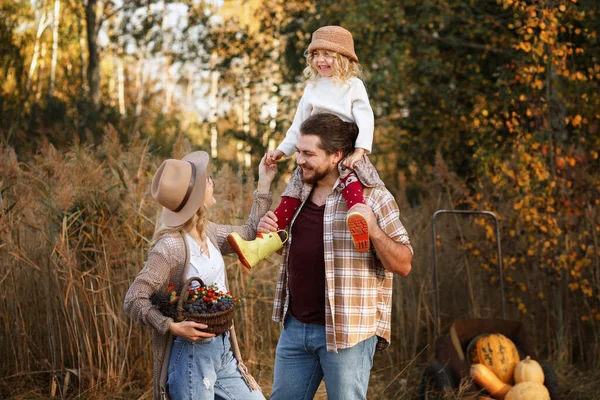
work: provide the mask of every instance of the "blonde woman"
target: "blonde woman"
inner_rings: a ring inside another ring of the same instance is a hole
[[[356,251],[363,253],[368,251],[370,246],[367,222],[364,215],[352,207],[357,204],[365,204],[363,193],[363,185],[367,187],[384,186],[375,169],[366,156],[371,152],[374,133],[374,116],[364,84],[361,78],[362,70],[355,52],[352,34],[341,26],[325,26],[314,32],[306,54],[307,64],[304,74],[308,81],[291,126],[287,132],[285,138],[275,151],[267,153],[267,164],[273,164],[285,156],[289,157],[297,151],[296,146],[303,122],[313,115],[325,113],[335,114],[345,122],[354,122],[358,127],[358,135],[354,143],[354,149],[340,164],[347,170],[341,171],[342,194],[349,210],[346,220]],[[241,261],[249,269],[270,253],[282,247],[283,243],[278,235],[260,235],[256,240],[248,242],[234,233],[229,239]],[[302,168],[297,168],[282,196],[281,203],[274,212],[278,230],[286,229],[303,200]]]
[[[170,159],[163,162],[154,175],[151,189],[153,198],[162,206],[161,225],[153,238],[145,265],[128,290],[124,302],[125,311],[135,321],[152,327],[154,362],[154,399],[193,399],[264,399],[260,389],[242,362],[233,328],[227,333],[217,336],[203,331],[207,326],[191,321],[177,322],[161,314],[150,302],[151,294],[165,291],[172,282],[179,292],[187,278],[198,275],[206,285],[215,284],[223,291],[227,292],[226,273],[222,255],[233,252],[226,239],[232,231],[248,239],[256,237],[256,228],[260,219],[269,209],[272,203],[270,187],[277,168],[265,165],[265,157],[260,161],[258,185],[250,214],[246,223],[241,226],[220,225],[208,220],[208,209],[216,203],[213,193],[214,181],[206,173],[210,158],[204,150],[189,154],[180,160]]]

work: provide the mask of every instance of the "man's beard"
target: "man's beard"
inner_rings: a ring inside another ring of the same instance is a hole
[[[330,168],[325,167],[325,168],[318,170],[312,169],[313,175],[313,176],[309,178],[305,177],[304,173],[304,169],[300,170],[302,171],[302,179],[303,183],[307,184],[314,185],[330,173],[332,169],[332,167],[328,167]]]

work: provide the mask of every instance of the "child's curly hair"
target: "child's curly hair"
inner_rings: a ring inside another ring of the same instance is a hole
[[[361,65],[347,57],[338,53],[331,51],[326,51],[328,56],[334,56],[334,72],[332,76],[335,80],[341,83],[347,82],[350,78],[355,77],[362,79],[363,73]],[[313,65],[313,60],[314,56],[313,52],[310,53],[306,50],[305,55],[307,62],[307,67],[304,69],[303,74],[308,81],[316,81],[319,77],[318,70]]]

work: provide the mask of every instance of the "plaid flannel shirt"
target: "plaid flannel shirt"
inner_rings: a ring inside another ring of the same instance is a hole
[[[327,350],[332,352],[351,347],[374,335],[378,336],[377,350],[381,350],[389,346],[391,335],[391,318],[393,273],[386,271],[372,246],[369,252],[359,253],[355,250],[351,236],[346,224],[347,206],[343,199],[338,179],[331,194],[327,197],[324,212],[324,230],[326,295],[325,310]],[[383,187],[365,187],[363,192],[366,204],[372,208],[381,229],[392,239],[407,246],[413,252],[407,232],[399,218],[399,209],[391,193]],[[292,242],[291,227],[312,189],[311,185],[304,185],[302,203],[288,227],[289,238],[284,248],[274,303],[273,321],[283,323],[288,312],[290,297],[288,280],[289,274],[288,259],[290,246]]]

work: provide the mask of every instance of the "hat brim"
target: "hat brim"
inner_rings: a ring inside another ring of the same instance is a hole
[[[315,50],[327,50],[336,52],[345,56],[358,63],[358,58],[354,52],[350,52],[343,47],[333,42],[328,41],[323,39],[316,39],[311,42],[308,48],[309,53]]]
[[[178,212],[174,212],[164,207],[161,216],[161,222],[168,227],[176,227],[181,225],[188,221],[198,210],[203,205],[206,188],[206,172],[209,161],[209,156],[207,152],[203,151],[196,151],[185,156],[182,160],[192,162],[196,167],[196,177],[194,186],[184,207]]]

